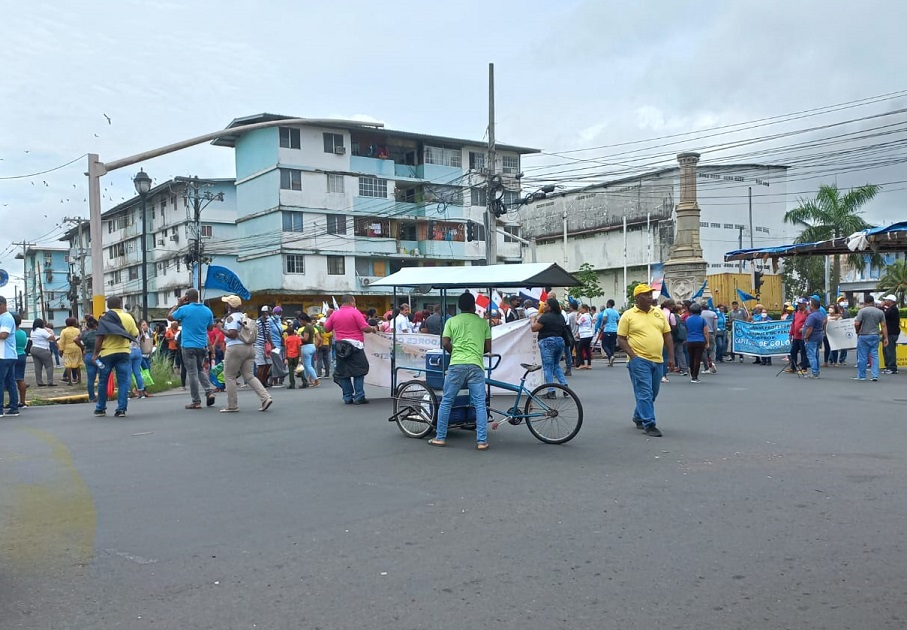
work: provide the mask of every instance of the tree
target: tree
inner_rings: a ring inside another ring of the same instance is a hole
[[[822,293],[821,288],[824,284],[824,256],[796,256],[785,259],[781,274],[786,299],[792,301],[798,297],[811,295],[815,293]]]
[[[807,226],[796,240],[800,244],[844,237],[872,226],[862,218],[860,208],[876,196],[881,188],[877,185],[867,184],[853,189],[842,195],[836,185],[821,185],[814,200],[799,200],[800,206],[787,212],[784,217],[785,222],[793,224],[803,224]],[[839,256],[834,255],[831,276],[831,287],[835,288],[840,284],[841,262]],[[847,255],[850,266],[860,271],[865,270],[865,261],[862,253]],[[871,258],[871,262],[880,266],[879,261]]]
[[[897,306],[905,305],[905,294],[907,294],[907,260],[896,260],[885,268],[884,272],[878,283],[878,290],[887,293],[893,293],[897,298]]]
[[[577,286],[569,288],[568,295],[578,300],[582,298],[592,299],[603,296],[604,292],[599,282],[597,273],[591,264],[587,263],[580,264],[579,271],[572,274],[582,283]]]
[[[634,281],[627,287],[626,291],[627,303],[631,305],[635,303],[634,295],[634,291],[637,285],[642,283],[638,281]]]

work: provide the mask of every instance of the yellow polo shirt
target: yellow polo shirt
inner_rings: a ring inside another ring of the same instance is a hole
[[[113,354],[120,353],[129,353],[131,349],[131,343],[129,339],[114,335],[108,335],[103,338],[101,350],[99,354],[100,358]],[[110,309],[115,311],[119,316],[124,329],[133,336],[137,336],[139,331],[132,316],[121,309]]]
[[[671,329],[661,309],[654,304],[647,313],[635,306],[621,314],[618,324],[618,336],[626,337],[633,352],[640,357],[656,363],[663,363],[664,333],[669,333]]]

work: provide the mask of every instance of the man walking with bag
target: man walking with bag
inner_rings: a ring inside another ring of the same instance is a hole
[[[210,308],[198,302],[199,292],[191,287],[170,311],[167,319],[181,323],[180,341],[183,365],[185,366],[191,399],[190,403],[186,405],[185,409],[201,409],[201,388],[204,388],[207,407],[215,404],[214,388],[204,367],[204,361],[209,356],[208,348],[209,340],[208,331],[213,330],[214,324],[213,314]]]
[[[257,336],[256,322],[247,318],[240,310],[242,301],[237,295],[227,295],[220,299],[227,304],[228,314],[219,325],[219,330],[225,335],[226,347],[223,373],[228,402],[225,408],[220,409],[220,413],[231,413],[239,411],[237,397],[237,375],[242,374],[244,381],[259,397],[261,401],[260,411],[267,411],[273,401],[260,381],[254,376],[255,354],[255,343]]]
[[[131,380],[130,352],[132,344],[139,332],[135,322],[130,314],[122,310],[122,299],[113,295],[107,299],[108,310],[99,318],[99,324],[96,336],[93,355],[100,370],[97,401],[94,415],[100,417],[106,416],[108,382],[111,372],[115,372],[118,392],[118,402],[114,417],[126,417]]]
[[[341,307],[337,310],[333,311],[324,324],[325,331],[334,333],[336,362],[334,373],[334,380],[341,388],[344,403],[360,405],[369,403],[364,391],[364,378],[369,370],[368,361],[364,351],[364,333],[377,332],[377,328],[369,325],[362,314],[356,307],[355,298],[349,294],[344,294],[341,298]]]

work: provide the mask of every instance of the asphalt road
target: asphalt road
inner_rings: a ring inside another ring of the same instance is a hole
[[[625,368],[597,366],[570,379],[585,404],[585,423],[577,438],[565,446],[544,446],[522,426],[491,431],[489,451],[474,450],[474,434],[456,430],[443,450],[405,437],[389,422],[391,401],[377,399],[370,406],[345,406],[332,383],[313,390],[277,390],[271,411],[258,414],[252,392],[242,391],[239,414],[216,414],[216,408],[185,412],[186,394],[131,401],[127,419],[92,418],[90,405],[34,407],[0,423],[0,629],[396,629],[759,628],[900,629],[907,625],[907,502],[904,498],[907,376],[884,376],[879,383],[851,381],[852,368],[826,369],[818,382],[775,373],[781,366],[728,365],[697,386],[677,377],[664,387],[657,406],[665,438],[646,438],[630,424],[631,392]]]

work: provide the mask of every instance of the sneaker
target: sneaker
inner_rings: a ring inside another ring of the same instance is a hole
[[[273,401],[273,399],[269,397],[264,401],[263,401],[259,410],[259,411],[263,412],[267,411],[270,406],[272,405]]]
[[[644,429],[644,434],[651,437],[661,437],[663,436],[662,432],[658,428],[658,427],[654,425],[650,425]]]
[[[98,417],[102,417],[106,416],[106,410],[95,410],[94,412],[94,416]]]
[[[2,414],[2,416],[11,417],[16,417],[20,415],[19,411],[17,410],[15,411],[6,411],[6,412]]]
[[[363,398],[352,401],[354,405],[361,405],[370,404],[370,402],[367,398]]]
[[[818,379],[820,378],[819,374],[810,373],[806,375],[805,378],[814,379]]]
[[[879,380],[878,379],[877,377],[872,377],[870,380],[875,382]],[[865,380],[864,378],[863,380]]]
[[[563,398],[567,398],[569,397],[569,393],[565,391],[562,393]]]
[[[641,420],[637,418],[633,418],[632,421],[636,427],[637,429],[642,430],[645,428],[643,423],[642,420]]]
[[[717,372],[717,369],[713,364],[709,369],[709,373],[714,374],[718,373]]]
[[[851,378],[853,379],[852,380],[862,381],[866,381],[867,379],[864,377],[855,376]]]
[[[124,410],[116,410],[113,416],[119,418],[126,417],[126,411]]]
[[[234,413],[239,412],[239,408],[232,408],[226,407],[219,410],[220,413]]]
[[[669,383],[669,379],[665,376],[666,377],[662,377],[661,382],[662,383]]]
[[[690,383],[701,383],[701,380],[699,379],[691,379]]]

